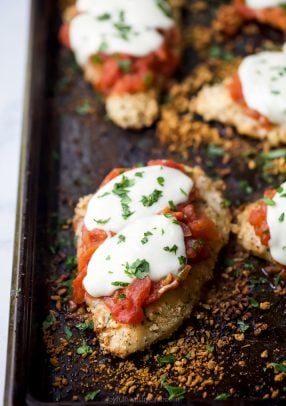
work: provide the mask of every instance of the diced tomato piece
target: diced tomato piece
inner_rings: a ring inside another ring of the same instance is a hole
[[[117,321],[121,323],[128,324],[138,324],[144,319],[144,315],[142,307],[144,302],[148,297],[150,293],[152,284],[151,279],[147,277],[143,279],[136,279],[125,289],[116,291],[112,297],[106,297],[104,298],[106,305],[110,308],[113,318]]]
[[[69,25],[68,23],[64,23],[60,28],[59,35],[59,40],[62,45],[68,48],[70,48],[70,42],[69,29]]]
[[[82,272],[78,273],[72,284],[73,288],[72,299],[76,304],[82,304],[84,301],[85,294],[85,290],[82,283],[84,278],[86,274],[86,272]]]
[[[192,233],[193,237],[197,239],[210,240],[216,239],[218,236],[216,228],[212,220],[205,216],[202,216],[197,219],[193,221],[188,223],[188,225]]]
[[[165,166],[180,170],[181,171],[185,173],[185,170],[183,165],[175,162],[171,160],[159,159],[155,160],[152,160],[148,161],[148,166],[158,165]]]
[[[106,184],[116,177],[128,170],[125,168],[113,168],[104,179],[100,185],[100,187],[104,186]]]

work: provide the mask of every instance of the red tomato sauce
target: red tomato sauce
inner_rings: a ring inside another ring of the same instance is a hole
[[[250,117],[258,121],[264,127],[268,129],[272,128],[271,127],[271,123],[267,118],[256,111],[248,107],[244,98],[240,79],[238,73],[236,73],[232,78],[231,82],[228,84],[228,88],[232,99],[241,106],[246,114]]]
[[[92,56],[87,63],[88,75],[88,79],[96,89],[98,91],[105,95],[113,94],[132,93],[142,92],[155,87],[163,87],[165,78],[171,77],[175,71],[180,61],[181,37],[180,30],[176,27],[172,27],[169,31],[160,31],[164,36],[164,41],[160,48],[143,57],[134,57],[130,55],[120,53],[109,55],[103,52],[100,52]],[[62,23],[59,33],[59,40],[65,47],[70,48],[69,27],[69,22]]]
[[[260,239],[262,244],[268,247],[268,243],[270,239],[269,227],[267,223],[267,204],[263,201],[259,201],[255,208],[253,208],[249,215],[249,223],[253,226],[255,233]],[[268,189],[270,190],[265,191],[264,196],[269,198],[273,198],[276,193],[277,192],[273,189]]]
[[[212,220],[197,210],[195,201],[198,196],[198,192],[193,189],[187,202],[177,206],[177,211],[172,211],[168,208],[164,209],[162,213],[168,213],[181,223],[185,238],[187,258],[187,264],[181,268],[187,271],[191,270],[191,265],[208,257],[210,253],[210,242],[218,237],[216,227]],[[136,279],[125,288],[116,290],[112,296],[104,298],[106,304],[109,308],[114,319],[121,323],[134,324],[140,323],[144,318],[143,307],[159,299],[161,295],[160,291],[164,285],[164,280],[157,282],[153,282],[148,276],[143,279]],[[85,292],[82,282],[86,274],[88,264],[92,255],[99,245],[103,243],[107,236],[106,232],[102,230],[96,229],[90,232],[82,225],[81,243],[78,247],[78,272],[73,284],[73,301],[78,304],[84,303]],[[184,166],[176,163],[170,160],[156,160],[154,161],[149,161],[148,165],[162,165],[178,169],[185,173]],[[104,180],[101,185],[102,186],[120,174],[129,169],[117,168],[111,171]],[[177,287],[176,281],[172,286]]]

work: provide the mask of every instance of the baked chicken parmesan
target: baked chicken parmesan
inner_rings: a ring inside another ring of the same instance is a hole
[[[203,285],[211,279],[219,251],[227,241],[230,229],[230,214],[228,208],[224,207],[222,195],[213,182],[197,167],[192,168],[167,160],[149,161],[147,166],[133,169],[119,168],[112,170],[95,194],[81,198],[75,210],[74,227],[77,241],[78,272],[73,284],[73,301],[77,304],[86,304],[94,323],[94,329],[98,336],[102,350],[123,357],[143,349],[156,341],[170,336],[190,314],[194,305],[199,299]]]
[[[284,0],[233,0],[231,4],[222,6],[218,11],[217,22],[219,22],[219,30],[231,35],[235,33],[244,22],[252,21],[256,21],[282,31],[286,33],[286,9]]]
[[[180,59],[181,47],[181,38],[179,30],[172,16],[172,12],[166,0],[77,0],[74,5],[67,8],[63,16],[63,22],[59,34],[61,43],[73,51],[77,61],[83,70],[85,79],[105,98],[107,113],[114,123],[123,128],[130,128],[139,129],[152,124],[157,117],[159,112],[158,99],[160,91],[177,68]]]
[[[207,85],[202,88],[197,95],[191,102],[191,110],[197,113],[207,120],[214,120],[234,126],[240,134],[267,141],[274,146],[280,143],[286,143],[286,53],[284,44],[283,50],[274,52],[263,52],[253,55],[245,57],[240,64],[237,71],[233,76],[226,79],[221,83],[212,85]]]
[[[250,204],[239,214],[238,219],[237,232],[239,241],[244,248],[248,250],[253,254],[269,261],[277,263],[286,266],[286,182],[276,189],[269,189],[265,191],[264,196],[261,200]]]

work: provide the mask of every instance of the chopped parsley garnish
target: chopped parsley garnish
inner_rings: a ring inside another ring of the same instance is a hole
[[[230,395],[226,393],[222,393],[218,395],[215,397],[215,400],[228,400],[230,396]]]
[[[211,353],[214,351],[214,346],[208,343],[207,342],[206,347],[207,351]]]
[[[189,196],[188,195],[185,190],[184,191],[181,187],[180,189],[181,193],[185,196]]]
[[[220,146],[215,145],[211,144],[209,144],[207,151],[208,156],[213,157],[222,157],[224,154],[224,149]]]
[[[157,360],[160,365],[171,364],[175,362],[176,358],[172,355],[162,355],[157,358]]]
[[[276,90],[271,90],[271,93],[275,95],[281,94],[280,93],[280,91]]]
[[[224,49],[217,45],[214,45],[210,47],[209,52],[209,56],[213,58],[216,58],[221,59],[228,62],[233,61],[234,57],[232,53],[228,51],[224,50]]]
[[[276,204],[274,200],[268,197],[264,197],[262,200],[269,206],[275,206]]]
[[[79,348],[78,346],[76,353],[81,355],[84,354],[91,354],[93,352],[92,348],[88,345],[87,344],[85,340],[84,341],[83,339],[82,344]]]
[[[185,265],[187,262],[187,258],[184,256],[179,256],[178,258],[180,265]]]
[[[240,189],[248,194],[252,193],[253,189],[249,184],[250,183],[246,180],[240,180],[238,183]]]
[[[87,329],[93,329],[94,325],[92,320],[90,320],[90,321],[77,324],[76,327],[78,329],[81,331],[83,331]]]
[[[257,300],[253,298],[250,298],[250,303],[251,307],[255,308],[259,308],[259,304]]]
[[[111,218],[110,216],[109,218],[105,219],[97,219],[99,220],[94,219],[95,222],[99,224],[105,224],[109,222]]]
[[[113,286],[126,287],[130,284],[128,283],[119,281],[115,281],[111,283]]]
[[[284,212],[280,214],[282,215],[280,215],[278,220],[280,221],[278,222],[283,222],[285,217],[285,213]]]
[[[131,71],[132,67],[132,62],[130,60],[126,59],[127,60],[122,60],[118,61],[118,65],[121,71],[125,73],[127,73]]]
[[[126,299],[126,295],[124,293],[120,293],[118,296],[119,299],[122,300]]]
[[[148,88],[152,86],[154,78],[153,74],[149,73],[146,73],[144,76],[143,80],[144,82],[145,87]]]
[[[164,177],[157,177],[157,181],[159,185],[163,187],[165,182],[165,181]]]
[[[127,25],[125,22],[124,10],[123,12],[121,9],[118,22],[114,23],[114,26],[117,30],[121,38],[127,41],[129,39],[129,35],[131,31],[131,26]]]
[[[169,247],[167,246],[163,248],[164,250],[171,253],[172,251],[175,255],[177,252],[178,246],[174,244],[172,247]]]
[[[286,148],[282,148],[282,149],[273,150],[266,153],[262,153],[261,156],[262,159],[268,160],[272,160],[274,159],[286,157]]]
[[[146,196],[142,196],[141,202],[145,207],[149,207],[156,203],[159,200],[163,193],[162,191],[155,189],[150,195]]]
[[[286,371],[286,365],[285,365],[282,363],[271,363],[271,364],[277,372],[281,372],[285,373]]]
[[[137,259],[136,261],[131,264],[127,263],[125,264],[125,268],[124,270],[125,274],[132,278],[137,278],[142,279],[146,277],[149,274],[150,270],[150,266],[148,262],[144,259],[143,260]]]
[[[134,185],[135,181],[132,179],[127,178],[124,174],[122,178],[121,182],[115,183],[112,192],[113,193],[119,197],[121,201],[122,212],[122,216],[125,220],[133,214],[135,213],[131,211],[128,204],[129,204],[131,200],[129,196],[128,195],[129,191],[128,189]]]
[[[144,172],[142,171],[138,172],[137,173],[136,171],[135,176],[142,178],[144,174]]]
[[[104,259],[109,260],[111,259],[111,256],[109,255]]]
[[[112,16],[108,13],[104,13],[104,14],[97,16],[97,20],[102,21],[109,20],[111,17]]]
[[[180,225],[181,224],[179,220],[178,222],[178,220],[174,218],[172,222],[173,224]]]
[[[162,227],[161,231],[161,235],[164,235],[165,233],[165,231]]]
[[[103,194],[96,197],[98,198],[102,198],[110,194],[110,192],[106,192]]]
[[[184,388],[172,386],[167,384],[165,384],[164,387],[167,391],[169,395],[169,400],[181,400],[183,399],[186,392],[186,391]]]
[[[65,326],[64,329],[64,333],[66,340],[70,340],[72,337],[72,333],[71,329],[67,326]]]
[[[238,320],[240,321],[237,321],[237,324],[239,328],[243,333],[248,330],[250,326],[243,321],[242,320]]]
[[[190,360],[190,359],[192,355],[192,353],[190,352],[186,354],[185,358],[189,360]]]
[[[49,328],[56,322],[56,318],[54,314],[52,313],[50,313],[46,318],[44,322],[43,321],[42,326],[43,330],[47,330]]]
[[[153,233],[149,231],[145,232],[144,231],[144,236],[141,240],[142,245],[143,244],[146,244],[148,241],[148,237],[152,235],[153,235]]]
[[[99,53],[103,53],[108,49],[108,45],[106,41],[102,41],[102,42],[99,47],[98,51]]]
[[[118,236],[118,240],[117,244],[118,244],[122,243],[126,241],[126,237],[124,235],[120,234]]]
[[[164,216],[167,218],[174,218],[171,213],[167,212],[169,213],[164,213]]]
[[[168,203],[170,208],[171,208],[172,211],[176,211],[177,209],[173,201],[171,199]]]
[[[167,17],[171,18],[172,16],[171,8],[170,7],[166,1],[167,0],[156,0],[157,5],[160,9]]]
[[[88,100],[85,100],[83,103],[76,108],[76,111],[78,114],[83,116],[91,112],[91,106]]]
[[[101,391],[102,390],[98,389],[92,392],[87,393],[85,397],[86,402],[87,401],[91,400],[91,401],[95,399],[99,394]]]

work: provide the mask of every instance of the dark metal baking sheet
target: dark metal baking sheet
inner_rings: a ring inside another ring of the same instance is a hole
[[[54,304],[50,301],[51,289],[50,279],[53,273],[60,275],[68,269],[59,261],[55,266],[53,246],[64,239],[72,241],[72,231],[59,228],[59,221],[72,217],[74,205],[78,198],[95,190],[106,173],[114,167],[128,166],[154,158],[168,157],[181,160],[179,154],[172,154],[157,141],[154,128],[138,132],[120,130],[108,121],[99,99],[84,81],[69,52],[60,48],[57,39],[57,32],[60,22],[59,6],[56,2],[32,0],[32,9],[29,59],[20,176],[12,292],[5,401],[5,405],[37,405],[54,404],[71,405],[71,397],[80,382],[91,388],[90,376],[80,375],[79,369],[83,361],[70,360],[63,354],[61,367],[69,377],[69,385],[63,389],[51,385],[56,374],[50,364],[43,340],[42,322]],[[231,404],[258,403],[259,395],[255,396],[252,388],[264,375],[259,357],[262,348],[280,348],[280,357],[286,357],[284,309],[285,299],[274,300],[271,281],[263,292],[255,292],[272,299],[276,304],[266,316],[256,315],[257,320],[266,321],[273,327],[260,338],[249,337],[245,342],[248,347],[246,354],[252,367],[242,372],[235,368],[235,358],[242,350],[238,342],[229,347],[225,359],[227,376],[219,391],[235,386],[238,394],[237,399],[231,400]],[[256,196],[266,185],[258,172],[252,177],[242,156],[231,163],[234,175],[227,178],[228,196],[235,206]],[[215,176],[214,165],[222,165],[221,157],[216,158],[212,166],[208,163],[206,148],[202,147],[199,151],[191,151],[187,163],[193,164],[201,160],[204,167],[211,176]],[[185,52],[183,67],[177,77],[184,77],[197,62],[194,50],[190,49]],[[220,279],[220,270],[225,267],[225,258],[233,252],[231,244],[222,254],[220,264],[217,268],[215,291],[222,289],[224,281]],[[107,399],[126,405],[127,398],[103,391],[96,404],[100,404]],[[194,325],[199,335],[202,324],[193,317],[175,334],[174,339],[184,336],[184,329],[189,325]],[[238,189],[238,181],[246,178],[255,192],[248,194]],[[185,398],[189,404],[212,404],[211,400],[207,401],[191,394]],[[88,99],[93,114],[81,115],[75,112]],[[158,343],[150,349],[152,356],[150,367],[163,344]],[[107,360],[117,369],[119,362],[99,354],[99,360]],[[256,261],[255,273],[259,276],[264,263]],[[65,323],[67,311],[59,311],[61,324]],[[145,353],[130,357],[135,362],[141,362]],[[78,401],[84,402],[83,389],[81,385]],[[279,34],[271,30],[267,35],[280,39]],[[66,253],[73,253],[72,244],[66,249]],[[270,377],[266,373],[265,383],[271,384]],[[209,13],[200,18],[209,18]],[[237,47],[239,51],[240,42],[238,38]],[[272,403],[279,404],[277,398]],[[216,322],[222,323],[218,316]],[[219,2],[210,2],[213,6]]]

